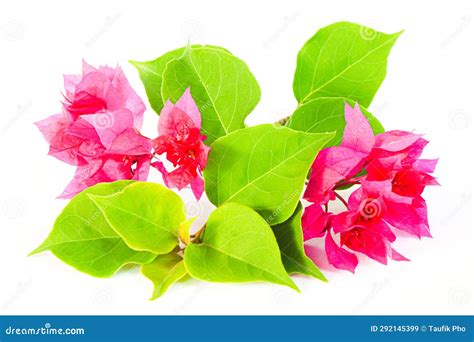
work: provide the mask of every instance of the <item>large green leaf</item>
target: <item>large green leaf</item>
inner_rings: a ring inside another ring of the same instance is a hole
[[[57,218],[53,229],[47,239],[30,254],[34,254],[44,251],[49,250],[61,260],[78,270],[97,277],[107,277],[111,276],[124,265],[130,263],[148,263],[156,257],[154,253],[133,251],[114,230],[107,221],[97,207],[90,199],[88,195],[109,195],[120,191],[133,182],[128,181],[118,181],[111,183],[102,183],[89,188],[74,197],[68,204]]]
[[[186,219],[184,203],[178,195],[160,184],[144,182],[137,182],[128,186],[121,191],[107,196],[100,196],[89,194],[89,196],[99,208],[109,224],[125,241],[129,246],[135,250],[149,251],[158,254],[166,254],[173,250],[178,244],[178,228],[180,223]]]
[[[186,247],[184,254],[185,266],[191,276],[201,280],[217,282],[236,282],[267,281],[288,286],[297,290],[296,286],[286,272],[282,263],[278,244],[270,227],[260,215],[250,208],[236,203],[227,203],[215,210],[210,216],[203,234],[201,243],[197,244],[193,243]]]
[[[151,298],[149,299],[153,300],[163,295],[170,286],[175,282],[183,278],[187,273],[186,269],[184,265],[183,258],[175,253],[159,255],[154,261],[148,264],[142,265],[142,273],[154,283],[154,290]]]
[[[141,62],[131,60],[130,63],[135,66],[143,83],[149,101],[151,106],[156,113],[160,114],[162,108],[167,99],[161,97],[161,93],[162,75],[168,62],[183,55],[185,51],[186,47],[182,47],[168,52],[154,60]],[[208,46],[216,49],[226,50],[222,48],[213,46]],[[193,45],[192,48],[201,48],[201,45]]]
[[[236,202],[247,205],[257,211],[271,224],[278,224],[288,219],[295,210],[301,194],[308,171],[318,152],[332,137],[333,133],[323,134],[316,134],[297,131],[282,126],[266,124],[242,129],[219,139],[212,144],[208,162],[204,173],[205,181],[205,190],[211,202],[217,206],[227,202]]]
[[[368,107],[385,76],[386,72],[387,58],[392,46],[401,33],[389,34],[378,32],[370,28],[347,22],[339,22],[322,28],[306,43],[298,54],[297,65],[293,86],[294,94],[300,105],[319,97],[344,97],[358,102],[363,106]]]
[[[335,132],[335,136],[327,143],[327,146],[340,145],[345,126],[344,109],[344,101],[354,107],[354,101],[347,99],[335,97],[321,97],[312,100],[298,107],[287,123],[287,126],[296,130],[313,133],[321,133],[329,131]],[[361,106],[361,110],[368,120],[375,134],[385,131],[380,123],[371,113]]]
[[[280,248],[283,263],[287,272],[290,274],[298,273],[308,275],[322,280],[327,281],[325,277],[312,261],[305,254],[303,243],[303,236],[301,223],[302,213],[302,208],[301,204],[298,204],[297,208],[292,216],[286,221],[278,225],[272,227]]]
[[[260,98],[260,89],[257,82],[244,62],[226,51],[210,47],[193,48],[189,47],[180,58],[172,60],[167,64],[164,72],[161,91],[163,99],[169,99],[173,102],[177,101],[189,86],[192,95],[202,115],[202,131],[207,137],[206,143],[210,144],[216,139],[240,128],[244,127],[244,120],[257,104]]]

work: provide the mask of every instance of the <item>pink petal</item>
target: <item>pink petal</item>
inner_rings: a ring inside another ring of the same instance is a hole
[[[67,125],[67,120],[63,114],[56,114],[49,117],[43,120],[36,122],[35,124],[42,134],[47,142],[50,143],[58,134],[62,132]]]
[[[331,223],[334,233],[339,233],[350,230],[353,228],[356,223],[357,219],[360,215],[355,211],[346,211],[335,215],[332,218]]]
[[[133,129],[128,129],[116,136],[109,148],[106,152],[113,154],[117,154],[129,156],[151,155],[151,140],[143,136]]]
[[[102,160],[94,160],[89,163],[83,166],[79,166],[76,171],[73,179],[68,185],[61,195],[57,198],[62,198],[66,199],[71,198],[85,189],[102,181],[103,179],[98,172],[102,166]],[[106,178],[105,181],[109,181]]]
[[[387,223],[396,228],[418,237],[426,236],[430,236],[426,212],[426,205],[424,201],[418,199],[411,205],[393,202],[387,202],[387,210],[384,217]]]
[[[407,168],[396,173],[393,179],[393,187],[392,191],[397,194],[404,196],[413,197],[417,197],[421,195],[427,185],[440,185],[435,178],[428,174],[423,172],[420,172],[413,168]]]
[[[64,75],[63,78],[64,82],[64,86],[66,94],[65,94],[67,98],[72,98],[74,97],[75,89],[76,85],[80,82],[82,76],[78,75]]]
[[[87,95],[88,101],[93,99],[100,100],[107,107],[106,100],[106,96],[110,82],[106,76],[98,71],[95,71],[84,74],[80,82],[76,85],[74,98],[78,97],[78,95],[80,99]],[[87,112],[85,109],[80,114],[92,114],[96,112],[96,110]],[[70,99],[69,98],[70,102],[74,103],[74,99]]]
[[[368,153],[370,152],[375,142],[375,137],[372,129],[367,119],[360,110],[358,103],[356,103],[353,109],[349,104],[345,103],[345,118],[346,124],[342,140],[341,146],[349,148],[359,152]]]
[[[163,180],[165,184],[168,188],[176,188],[180,190],[191,184],[195,177],[191,173],[189,170],[183,167],[179,167],[174,170],[170,172],[167,171],[162,162],[156,161],[150,165],[154,167],[162,174]]]
[[[36,123],[35,124],[41,132],[48,143],[50,144],[49,155],[53,156],[60,160],[72,165],[77,165],[81,164],[82,160],[78,154],[78,152],[83,141],[84,140],[68,133],[67,128],[67,119],[61,114],[56,114]]]
[[[422,135],[414,134],[410,132],[397,130],[389,131],[377,135],[375,139],[375,147],[386,151],[393,152],[398,152],[403,150],[413,145],[416,141],[420,139]]]
[[[133,176],[131,166],[131,162],[124,160],[122,156],[118,156],[118,158],[108,158],[104,160],[102,167],[99,171],[97,175],[100,182],[104,182],[120,180],[133,179]]]
[[[111,111],[119,110],[124,108],[130,111],[133,115],[133,127],[137,129],[141,129],[143,122],[143,116],[146,106],[138,95],[131,86],[121,68],[117,67],[116,69],[111,69],[113,72],[113,76],[110,82],[110,86],[106,95],[107,109]],[[102,72],[105,69],[101,68]]]
[[[302,217],[302,226],[304,241],[310,240],[310,239],[324,236],[330,215],[323,211],[320,204],[312,204],[304,209]]]
[[[378,221],[380,222],[374,222],[369,224],[368,226],[369,230],[373,231],[387,239],[389,242],[393,242],[397,239],[395,235],[387,224],[383,221]]]
[[[406,204],[411,205],[413,201],[413,198],[405,196],[400,195],[392,192],[393,187],[392,180],[377,181],[361,180],[361,187],[364,192],[366,197],[375,198],[383,197],[384,202],[388,201],[398,203]]]
[[[342,248],[337,246],[332,237],[330,232],[328,230],[325,240],[325,249],[329,263],[335,267],[341,269],[349,271],[354,273],[357,266],[358,262],[356,255]]]
[[[89,64],[83,59],[82,62],[82,71],[84,75],[92,72],[96,72],[97,70],[97,69],[93,67],[93,66]]]
[[[313,164],[309,181],[308,186],[303,197],[311,202],[315,203],[324,204],[335,198],[333,190],[334,186],[339,182],[353,176],[361,171],[366,154],[358,152],[346,147],[335,146],[324,149],[318,154]]]
[[[369,229],[365,228],[359,227],[343,233],[341,233],[341,244],[346,246],[355,251],[362,253],[375,260],[383,264],[387,264],[387,242],[385,238],[381,235]]]
[[[165,167],[163,163],[159,161],[154,161],[156,162],[151,163],[151,166],[157,169],[162,175],[162,177],[163,181],[168,188],[172,187],[172,184],[169,183],[168,178],[168,174],[169,174]]]
[[[77,137],[79,137],[85,140],[88,140],[97,144],[102,144],[98,134],[95,127],[82,117],[78,117],[76,120],[69,123],[67,128],[67,132]],[[83,116],[86,117],[88,116]]]
[[[174,133],[171,114],[175,107],[173,103],[169,100],[167,100],[162,109],[160,113],[160,117],[158,123],[158,130],[159,136],[171,135]]]
[[[427,145],[428,141],[422,138],[417,138],[414,142],[407,146],[403,149],[398,151],[391,151],[376,147],[372,150],[368,159],[370,160],[367,170],[369,175],[375,171],[388,174],[392,171],[400,170],[405,167],[411,167],[413,163],[415,163],[421,155],[425,146]],[[376,169],[371,164],[376,163]],[[393,144],[397,144],[396,140]]]
[[[396,251],[395,249],[391,248],[391,258],[396,261],[410,261],[410,260],[401,254]]]
[[[200,153],[198,153],[197,158],[198,164],[200,168],[201,172],[205,167],[207,163],[208,157],[210,151],[210,147],[201,142],[200,147]]]
[[[82,115],[86,115],[100,112],[104,111],[107,107],[107,103],[102,99],[96,96],[91,95],[86,91],[76,91],[73,98],[68,98],[64,104],[63,102],[63,106],[66,112],[68,113],[71,120],[75,120]]]
[[[188,87],[183,94],[180,99],[176,102],[175,106],[184,112],[193,120],[194,124],[196,128],[201,129],[201,114],[194,100],[191,95],[190,88]]]
[[[132,179],[140,181],[146,181],[148,177],[150,167],[151,163],[151,156],[149,155],[145,155],[139,157],[138,156],[136,169],[134,171],[133,177]]]
[[[413,164],[413,168],[417,170],[418,171],[428,173],[432,173],[436,170],[435,169],[438,162],[438,159],[421,159],[417,161]]]
[[[195,177],[190,170],[185,167],[180,166],[174,170],[168,173],[168,181],[172,186],[178,188],[176,189],[180,190],[191,184],[191,183],[195,178]]]
[[[194,195],[197,200],[198,200],[201,198],[202,194],[204,191],[204,180],[200,177],[202,176],[198,176],[194,178],[191,183],[191,188]]]
[[[183,111],[175,106],[168,100],[161,112],[158,127],[159,135],[162,136],[167,135],[175,137],[179,137],[180,140],[186,140],[192,129],[196,128],[194,123],[192,119]]]
[[[106,112],[82,116],[82,118],[95,128],[96,133],[99,137],[102,144],[107,150],[110,149],[117,137],[125,131],[133,128],[133,114],[129,111],[125,109],[121,109],[113,112],[108,111]]]

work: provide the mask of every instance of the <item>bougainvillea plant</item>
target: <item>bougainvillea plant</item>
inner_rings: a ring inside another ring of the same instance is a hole
[[[65,75],[62,112],[36,123],[50,146],[48,154],[76,167],[75,177],[59,197],[72,198],[57,219],[49,236],[32,254],[48,250],[60,259],[78,270],[96,277],[111,277],[126,264],[139,264],[144,275],[154,283],[153,299],[162,295],[171,284],[187,276],[205,281],[224,282],[268,281],[299,290],[289,275],[302,274],[325,281],[325,277],[304,251],[308,240],[324,237],[325,257],[334,268],[354,272],[360,253],[386,265],[388,259],[409,260],[391,246],[400,230],[419,238],[430,236],[426,203],[422,196],[425,186],[438,184],[433,175],[437,160],[419,158],[427,142],[420,134],[398,130],[385,130],[368,108],[385,76],[389,52],[401,33],[385,34],[353,23],[339,22],[320,29],[303,47],[298,55],[293,88],[298,105],[294,113],[276,123],[247,127],[244,121],[260,100],[260,87],[246,64],[222,47],[194,45],[173,50],[152,61],[131,63],[137,68],[151,107],[160,116],[156,137],[145,137],[140,132],[146,105],[131,87],[121,68],[93,67],[84,62],[82,75]],[[187,217],[184,203],[178,194],[182,188],[190,188],[198,202],[204,193],[216,207],[202,228],[191,230],[194,217]],[[150,169],[161,173],[163,184],[146,182]],[[339,210],[332,204],[338,200],[345,209]]]

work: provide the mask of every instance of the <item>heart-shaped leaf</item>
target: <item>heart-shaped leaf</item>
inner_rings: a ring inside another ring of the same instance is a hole
[[[379,32],[367,27],[347,22],[339,22],[322,28],[306,43],[298,54],[297,65],[293,86],[294,94],[300,105],[319,97],[343,97],[359,102],[363,107],[368,107],[385,76],[388,56],[393,45],[401,33],[389,34]]]
[[[278,224],[289,218],[294,211],[300,198],[308,171],[318,152],[332,137],[333,133],[323,134],[315,134],[296,131],[282,126],[266,124],[242,129],[219,139],[212,144],[208,162],[204,173],[205,181],[205,190],[211,202],[217,206],[227,202],[235,202],[247,205],[257,211],[271,224]]]
[[[124,265],[130,263],[142,264],[150,262],[157,256],[152,253],[132,250],[112,228],[99,209],[90,199],[88,195],[108,195],[118,192],[131,185],[132,181],[119,181],[111,183],[101,183],[87,189],[74,197],[68,204],[57,218],[53,229],[47,239],[30,254],[35,254],[49,249],[53,254],[66,263],[82,272],[98,277],[107,277],[111,276]]]
[[[184,265],[183,258],[175,253],[159,255],[154,261],[148,264],[142,266],[142,274],[152,281],[154,285],[154,290],[151,298],[149,299],[153,300],[163,295],[170,286],[175,282],[183,278],[187,273],[186,269]]]
[[[322,280],[327,281],[325,277],[312,261],[305,254],[303,243],[303,236],[301,222],[302,212],[302,208],[301,204],[298,204],[297,208],[292,216],[286,221],[278,225],[272,227],[280,248],[283,263],[287,272],[290,274],[298,273],[308,275]]]
[[[149,101],[151,106],[156,113],[159,114],[167,99],[161,97],[161,88],[163,76],[162,76],[167,63],[176,58],[182,56],[186,49],[186,47],[182,47],[168,52],[154,60],[141,62],[135,61],[130,61],[131,64],[135,66],[143,83]],[[198,49],[204,47],[211,47],[217,49],[229,52],[221,47],[211,46],[192,45],[192,48]]]
[[[344,115],[344,103],[346,102],[354,108],[354,101],[347,99],[335,97],[321,97],[312,100],[298,107],[288,121],[286,125],[291,128],[296,130],[313,133],[320,133],[330,131],[335,131],[335,136],[325,146],[335,146],[341,143],[343,132],[346,125]],[[362,112],[368,120],[375,134],[381,133],[384,131],[383,127],[377,119],[368,111],[364,108],[360,107]]]
[[[206,281],[221,282],[238,282],[267,281],[287,286],[297,290],[296,286],[286,272],[282,263],[278,244],[270,227],[260,215],[250,208],[236,203],[227,203],[215,210],[210,216],[199,244],[193,243],[186,247],[184,257],[186,268],[192,277]]]
[[[121,191],[108,196],[101,196],[89,194],[89,196],[98,207],[110,225],[124,240],[130,247],[136,250],[149,251],[158,254],[165,254],[171,252],[178,244],[178,225],[185,220],[185,209],[184,204],[180,197],[172,191],[159,184],[144,182],[137,182],[128,186]]]
[[[257,82],[244,62],[226,51],[212,47],[193,48],[189,47],[180,58],[170,61],[166,66],[163,76],[161,95],[162,99],[169,99],[173,102],[177,101],[189,86],[193,97],[202,114],[202,133],[207,136],[206,143],[210,144],[216,139],[238,129],[244,127],[244,120],[257,104],[260,98],[260,89]]]

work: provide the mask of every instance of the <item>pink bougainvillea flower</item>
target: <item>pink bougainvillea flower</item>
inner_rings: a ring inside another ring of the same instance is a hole
[[[102,66],[97,69],[83,62],[83,75],[69,75],[64,77],[65,97],[62,113],[50,116],[46,119],[36,123],[45,138],[50,145],[49,154],[69,164],[77,166],[74,178],[60,197],[69,198],[88,187],[100,182],[107,182],[124,179],[146,180],[151,160],[151,141],[139,133],[142,124],[145,105],[131,87],[121,69]]]
[[[161,161],[157,161],[151,164],[161,172],[165,183],[169,187],[175,187],[180,190],[186,186],[190,185],[194,195],[199,200],[204,190],[204,184],[201,172],[207,163],[209,148],[203,142],[206,137],[201,134],[201,115],[194,101],[188,88],[174,105],[168,100],[160,114],[160,118],[158,127],[159,137],[152,141],[154,150],[157,155],[166,154],[166,159],[173,164],[174,170],[168,171]]]
[[[353,272],[357,265],[357,256],[354,252],[361,253],[385,265],[388,258],[399,261],[409,260],[392,248],[392,243],[397,239],[393,229],[402,230],[419,238],[431,236],[428,223],[426,201],[420,196],[427,185],[440,185],[431,174],[435,169],[438,160],[419,159],[427,142],[421,135],[403,131],[390,131],[374,136],[371,127],[357,105],[353,108],[346,104],[345,109],[346,124],[341,145],[327,148],[321,151],[313,164],[309,181],[304,198],[313,203],[304,210],[302,221],[304,240],[325,236],[325,249],[328,262],[335,267]],[[336,192],[341,187],[356,184],[360,186],[350,196],[347,202]],[[346,207],[345,211],[334,213],[328,211],[328,201],[339,198]],[[333,235],[339,235],[339,247],[335,241]]]

